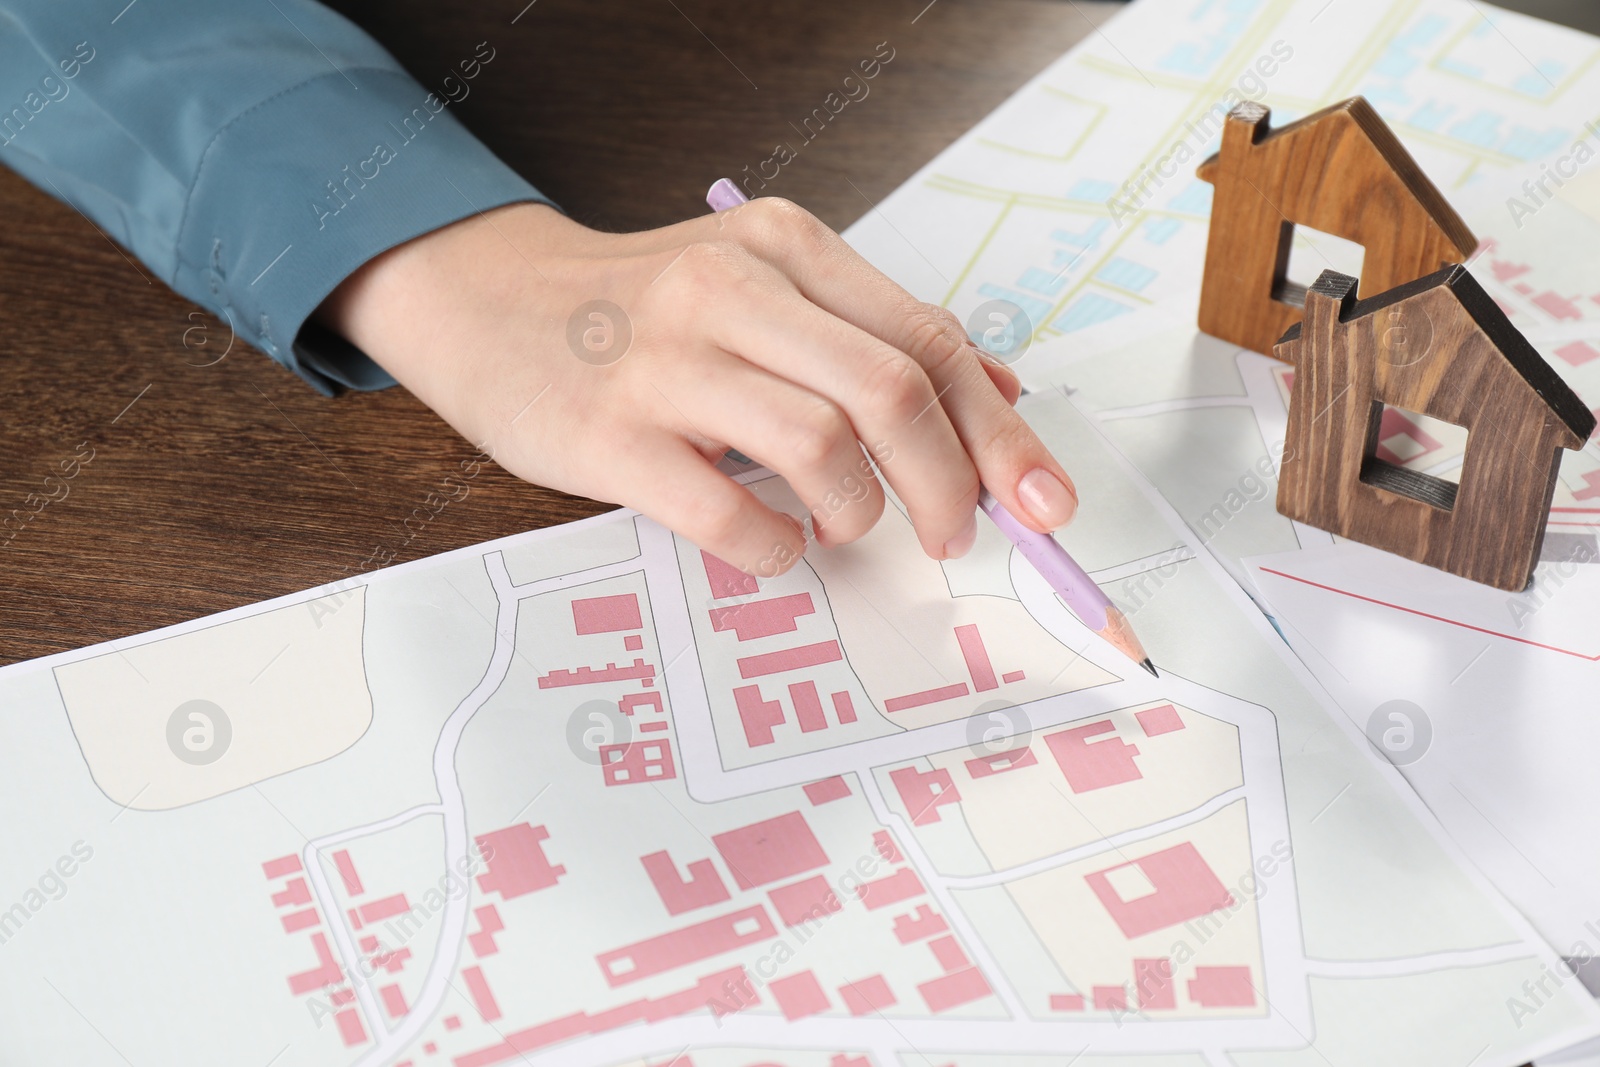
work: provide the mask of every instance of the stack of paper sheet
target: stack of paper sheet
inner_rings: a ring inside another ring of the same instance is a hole
[[[1586,845],[1586,814],[1600,805],[1591,765],[1600,737],[1592,707],[1600,673],[1600,447],[1565,454],[1536,584],[1512,597],[1285,520],[1273,507],[1293,368],[1196,333],[1194,322],[1211,187],[1193,177],[1194,163],[1216,148],[1217,104],[1252,98],[1272,106],[1274,126],[1358,92],[1374,104],[1484,242],[1470,269],[1516,324],[1590,406],[1600,403],[1600,127],[1592,104],[1600,90],[1596,39],[1474,2],[1251,4],[1136,5],[1085,47],[1051,68],[855,226],[851,241],[920,294],[967,316],[995,299],[1023,308],[1033,343],[1013,365],[1034,389],[1061,387],[1089,410],[1226,568],[1250,590],[1355,723],[1404,773],[1455,839],[1569,960],[1600,956],[1600,859]],[[1466,434],[1442,423],[1396,418],[1382,442],[1397,462],[1447,478],[1460,469]],[[1290,277],[1308,283],[1324,268],[1358,273],[1359,249],[1298,230]],[[1129,593],[1133,608],[1161,593],[1152,583]]]
[[[0,999],[11,1009],[0,1060],[81,1064],[649,1064],[679,1067],[997,1067],[1359,1063],[1511,1065],[1600,1034],[1600,1009],[1534,929],[1477,870],[1479,836],[1447,833],[1293,654],[1238,585],[1244,555],[1290,551],[1275,571],[1350,580],[1360,567],[1316,560],[1271,506],[1271,445],[1282,431],[1282,370],[1194,334],[1208,187],[1191,179],[1206,139],[1193,131],[1223,95],[1264,81],[1281,119],[1360,90],[1382,108],[1445,188],[1496,190],[1577,135],[1570,112],[1593,87],[1593,41],[1499,14],[1483,32],[1476,4],[1189,0],[1133,6],[922,171],[848,236],[914,291],[963,313],[1003,297],[1030,314],[1023,411],[1072,470],[1085,504],[1067,539],[1077,557],[1126,605],[1164,672],[1153,680],[1084,630],[993,529],[959,562],[927,561],[897,507],[857,545],[814,553],[783,578],[755,581],[627,511],[464,550],[140,637],[0,670],[8,727],[0,775],[27,811],[0,821],[11,884],[0,901]],[[1488,264],[1529,265],[1524,319],[1566,292],[1579,326],[1599,310],[1577,300],[1543,244],[1523,256],[1508,234]],[[1514,766],[1440,771],[1492,816],[1512,774],[1534,775],[1531,747]],[[1531,713],[1513,676],[1497,718],[1477,717],[1501,754],[1530,744]],[[1432,750],[1405,773],[1471,749],[1435,702]],[[1528,622],[1582,650],[1585,629],[1554,602]],[[1423,706],[1435,673],[1364,658]],[[1143,163],[1157,168],[1134,216],[1106,206]],[[1506,871],[1481,863],[1551,939],[1561,933]],[[756,493],[801,511],[781,481],[746,472]],[[1538,84],[1495,43],[1502,31],[1532,57]],[[1576,881],[1563,886],[1572,909],[1597,898]],[[1372,655],[1330,639],[1329,655]]]

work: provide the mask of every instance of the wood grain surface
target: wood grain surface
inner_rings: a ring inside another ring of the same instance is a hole
[[[31,515],[0,552],[0,662],[15,661],[134,634],[360,573],[386,558],[399,562],[600,512],[610,506],[530,486],[486,464],[464,495],[443,483],[475,450],[402,389],[325,399],[242,342],[228,350],[229,329],[171,292],[75,211],[0,168],[0,513]],[[478,136],[582,222],[612,231],[652,227],[705,211],[703,192],[713,178],[757,165],[882,40],[896,51],[866,97],[840,114],[766,190],[802,202],[836,229],[848,224],[1121,5],[1030,0],[733,3],[728,0],[664,0],[602,4],[562,0],[461,5],[353,0],[335,5],[386,45],[425,84],[435,84],[482,40],[498,51],[455,112]],[[462,497],[435,511],[428,494]]]
[[[1360,274],[1360,296],[1373,296],[1434,272],[1447,263],[1468,261],[1478,243],[1468,227],[1369,103],[1358,96],[1271,130],[1269,108],[1248,101],[1235,107],[1226,120],[1220,152],[1200,165],[1198,176],[1216,185],[1200,302],[1199,325],[1204,332],[1269,356],[1287,328],[1301,320],[1306,290],[1286,277],[1294,228],[1301,225],[1360,244],[1365,251]]]
[[[1276,507],[1290,518],[1504,590],[1518,592],[1527,587],[1542,544],[1563,448],[1580,449],[1594,429],[1595,417],[1510,322],[1465,267],[1456,266],[1358,302],[1353,277],[1326,270],[1307,294],[1304,322],[1291,329],[1275,354],[1296,368]],[[1375,454],[1384,404],[1444,420],[1469,431],[1459,484],[1380,460]]]

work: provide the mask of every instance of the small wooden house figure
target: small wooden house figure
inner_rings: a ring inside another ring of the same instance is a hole
[[[1476,238],[1365,98],[1354,97],[1275,130],[1269,130],[1270,110],[1249,101],[1234,107],[1225,122],[1220,151],[1201,164],[1197,175],[1215,186],[1199,312],[1200,330],[1268,356],[1286,328],[1301,319],[1305,289],[1286,278],[1295,226],[1301,225],[1360,244],[1365,249],[1359,284],[1365,293],[1382,293],[1453,263],[1467,261],[1478,245]]]
[[[1452,267],[1364,300],[1355,300],[1356,279],[1327,270],[1307,293],[1304,321],[1288,330],[1274,355],[1295,366],[1277,508],[1288,517],[1503,590],[1520,591],[1528,586],[1541,547],[1563,449],[1581,449],[1596,427],[1596,418],[1524,338],[1463,266]],[[1464,427],[1468,432],[1458,484],[1378,458],[1379,428],[1386,404]]]

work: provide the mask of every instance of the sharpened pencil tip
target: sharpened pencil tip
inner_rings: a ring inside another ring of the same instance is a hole
[[[1159,678],[1158,672],[1149,658],[1146,658],[1139,664],[1153,676]]]

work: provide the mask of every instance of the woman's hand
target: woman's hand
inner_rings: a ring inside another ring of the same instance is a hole
[[[831,229],[786,200],[767,198],[649,232],[619,235],[592,231],[543,204],[517,204],[466,219],[381,254],[342,284],[319,309],[319,318],[358,346],[463,434],[518,477],[573,493],[631,506],[747,572],[770,577],[788,568],[806,548],[801,524],[769,508],[713,466],[730,446],[781,474],[809,509],[818,543],[837,545],[861,537],[881,516],[885,498],[862,446],[905,505],[925,552],[936,560],[962,555],[974,544],[979,479],[1005,506],[1038,531],[1054,529],[1071,519],[1078,501],[1067,474],[1012,408],[1020,391],[1015,375],[974,348],[953,314],[917,300],[862,259]]]

